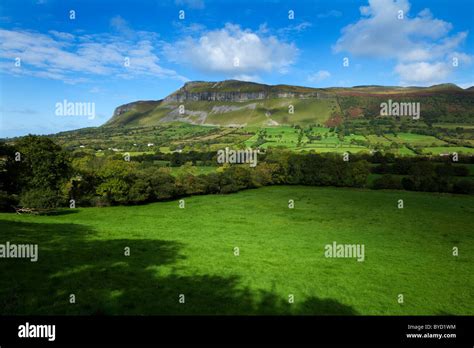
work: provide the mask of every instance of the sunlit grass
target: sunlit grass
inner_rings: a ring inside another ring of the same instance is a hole
[[[210,195],[185,198],[185,209],[180,209],[175,201],[136,206],[65,210],[60,215],[40,216],[0,214],[0,241],[39,243],[39,261],[34,263],[28,260],[0,259],[0,311],[5,314],[221,314],[364,314],[379,315],[474,314],[473,276],[474,248],[473,223],[474,197],[427,193],[285,186],[249,190],[230,195]],[[324,257],[324,246],[333,242],[365,245],[365,261],[359,262],[354,259],[333,259]],[[186,294],[186,304],[178,303],[178,294]],[[76,304],[68,303],[70,293],[76,294]],[[295,295],[295,304],[288,304],[288,294]],[[454,246],[459,247],[459,257],[451,255]],[[398,199],[404,200],[404,209],[397,209]],[[290,199],[295,201],[295,209],[287,208]],[[404,304],[396,302],[399,294],[404,296]],[[124,247],[130,247],[130,256],[124,256]],[[239,257],[233,253],[239,247]]]

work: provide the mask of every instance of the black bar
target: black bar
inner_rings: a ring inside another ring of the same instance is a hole
[[[394,316],[390,317],[370,316],[345,317],[329,316],[307,316],[291,317],[285,316],[257,317],[179,316],[146,316],[140,317],[118,316],[111,317],[101,316],[90,317],[78,316],[13,316],[0,318],[0,344],[2,348],[19,344],[23,345],[90,344],[183,344],[218,344],[241,343],[272,344],[357,344],[424,345],[428,346],[439,345],[468,345],[472,348],[474,340],[472,316]],[[55,324],[55,340],[50,343],[47,338],[18,338],[19,326],[26,323],[39,325]],[[407,334],[417,333],[456,334],[456,338],[407,338]],[[455,328],[434,329],[434,325],[455,325]],[[409,329],[408,325],[416,326],[423,325],[423,329]],[[431,329],[425,329],[425,325],[431,325]]]

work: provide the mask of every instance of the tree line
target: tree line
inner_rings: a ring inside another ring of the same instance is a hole
[[[195,164],[199,162],[216,165],[215,154],[194,152],[150,155],[128,161],[118,156],[98,156],[89,153],[67,152],[48,138],[32,135],[21,138],[14,145],[0,144],[0,209],[6,211],[16,207],[23,207],[39,209],[51,209],[63,206],[101,206],[121,204],[139,204],[199,194],[224,194],[269,185],[295,185],[361,187],[371,187],[367,184],[370,173],[383,174],[370,186],[377,189],[383,188],[464,193],[474,193],[473,181],[469,179],[458,179],[469,175],[467,167],[453,165],[447,162],[438,162],[417,158],[407,159],[377,154],[351,155],[350,160],[344,162],[342,154],[295,153],[285,150],[269,150],[258,158],[258,165],[254,168],[244,165],[225,164],[211,173],[197,175]],[[180,166],[179,174],[173,176],[172,168],[159,166],[154,163],[156,159],[170,161],[171,166]]]

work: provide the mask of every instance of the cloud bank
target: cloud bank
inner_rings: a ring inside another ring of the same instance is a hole
[[[158,44],[157,34],[149,32],[132,31],[121,17],[114,17],[111,22],[111,27],[121,33],[115,34],[106,34],[78,35],[50,30],[47,34],[26,30],[10,30],[0,29],[0,71],[15,75],[26,75],[63,81],[67,83],[76,83],[85,81],[92,76],[114,76],[120,78],[129,79],[138,75],[162,78],[170,78],[184,81],[188,80],[171,69],[164,68],[160,64],[160,60],[156,52]],[[14,64],[20,59],[20,67]]]
[[[294,44],[284,42],[274,36],[259,32],[243,29],[239,25],[227,24],[221,29],[200,32],[197,36],[189,36],[172,44],[165,45],[165,53],[169,60],[177,63],[184,64],[206,73],[243,74],[247,75],[284,69],[292,64],[298,55],[298,50]]]
[[[355,56],[391,59],[396,60],[395,72],[399,75],[402,84],[410,83],[429,84],[440,82],[453,71],[453,58],[457,58],[459,64],[469,64],[473,58],[456,50],[465,40],[468,34],[467,32],[461,32],[451,35],[452,24],[442,20],[434,18],[429,9],[425,9],[414,16],[409,16],[410,4],[407,0],[370,0],[369,5],[360,7],[361,18],[355,23],[348,25],[342,29],[342,34],[333,47],[335,53],[348,52]]]

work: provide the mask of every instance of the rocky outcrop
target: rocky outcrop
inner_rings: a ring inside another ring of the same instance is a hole
[[[259,100],[271,98],[323,98],[328,97],[328,93],[326,93],[306,88],[307,92],[302,93],[294,91],[295,87],[291,86],[284,87],[282,86],[272,86],[263,84],[251,83],[233,80],[213,83],[199,81],[187,82],[184,86],[164,99],[164,102],[169,102],[178,103],[192,101],[212,101],[235,102],[243,102],[251,100]]]
[[[133,102],[128,104],[122,105],[118,107],[114,110],[113,117],[118,116],[124,113],[134,109],[134,108],[136,104],[137,103]]]
[[[242,102],[252,100],[259,100],[271,98],[296,98],[301,99],[312,98],[321,99],[331,97],[326,93],[294,93],[290,92],[280,93],[275,93],[270,91],[252,92],[208,92],[210,91],[202,92],[188,92],[179,90],[165,98],[163,102],[179,102],[177,103],[192,101],[214,101],[237,102]]]
[[[145,105],[145,104],[149,106],[152,105],[156,105],[161,102],[160,100],[158,101],[141,101],[133,102],[119,106],[114,110],[113,117],[118,116],[122,114],[132,110],[136,110],[141,106]]]
[[[196,92],[198,93],[190,92],[181,92],[179,91],[165,98],[164,102],[175,102],[198,101],[218,101],[239,102],[251,100],[255,100],[264,99],[268,97],[267,93],[263,92],[250,92],[252,93],[244,92]]]

